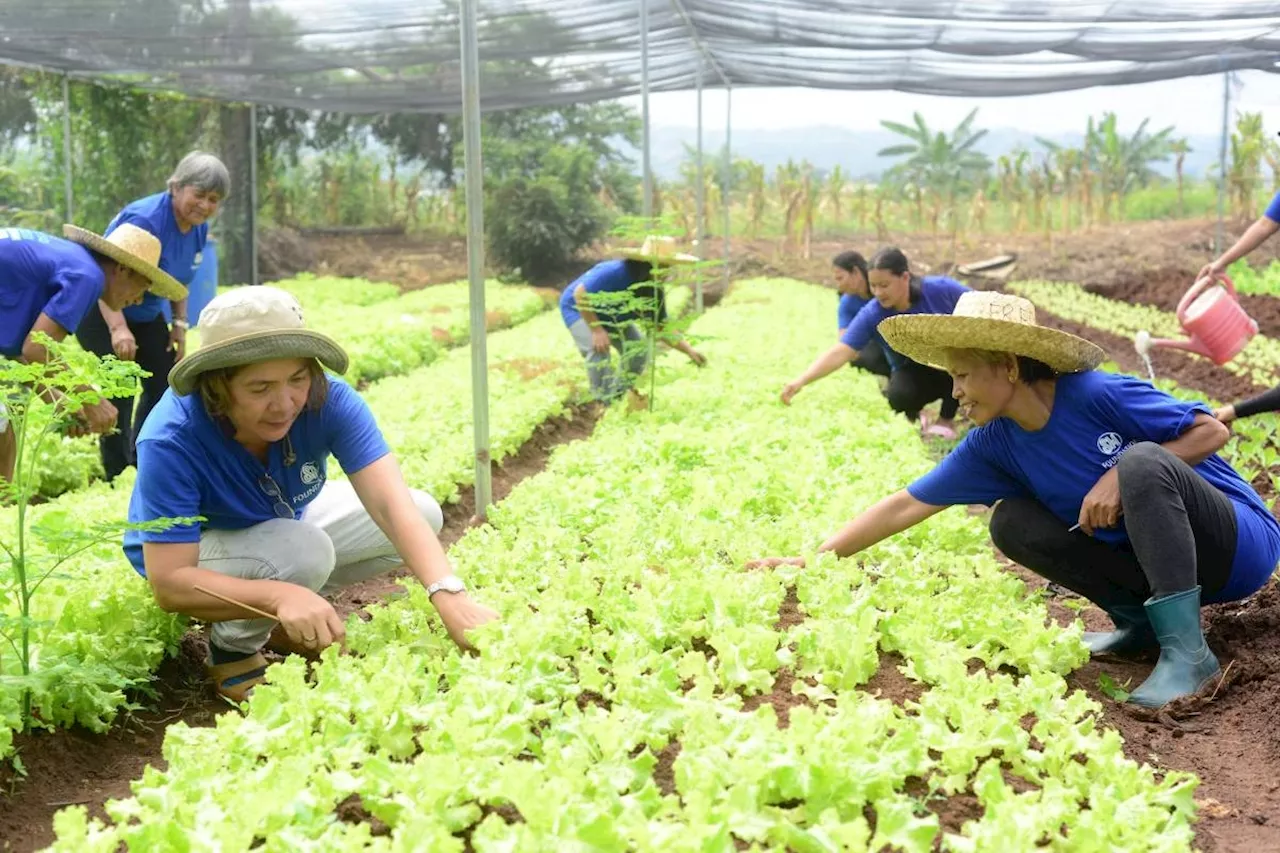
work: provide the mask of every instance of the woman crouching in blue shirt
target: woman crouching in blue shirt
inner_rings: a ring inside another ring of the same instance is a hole
[[[1240,600],[1266,583],[1280,558],[1280,525],[1253,489],[1217,452],[1226,443],[1228,431],[1203,404],[1182,402],[1134,378],[1092,370],[1104,358],[1101,349],[1077,337],[1036,325],[1033,304],[1017,296],[972,291],[961,297],[952,316],[906,316],[887,319],[879,329],[894,350],[923,363],[946,365],[954,381],[954,395],[977,426],[933,471],[863,512],[820,546],[845,558],[956,504],[997,504],[989,523],[993,542],[1006,555],[1040,575],[1089,599],[1110,615],[1116,631],[1084,634],[1091,652],[1125,655],[1160,649],[1155,670],[1128,700],[1152,708],[1195,693],[1220,675],[1219,663],[1203,639],[1200,604]],[[773,557],[757,565],[777,565]]]
[[[129,522],[204,517],[203,523],[180,524],[161,531],[128,532],[124,552],[149,583],[161,608],[212,623],[208,670],[218,693],[242,702],[262,680],[266,667],[261,648],[313,655],[344,638],[344,624],[326,597],[343,587],[405,565],[419,578],[454,642],[466,646],[465,631],[498,617],[494,611],[472,601],[451,568],[437,536],[442,524],[442,510],[431,496],[408,488],[367,404],[348,384],[324,371],[345,372],[346,353],[328,337],[306,329],[295,297],[274,287],[239,287],[210,301],[202,313],[203,348],[179,363],[168,376],[170,386],[144,424],[138,439],[138,474],[129,509]],[[326,460],[333,454],[350,480],[327,481]],[[274,615],[267,620],[231,601]]]
[[[869,287],[869,277],[867,261],[858,251],[849,250],[837,254],[832,261],[834,278],[839,295],[838,310],[838,334],[843,337],[861,309],[874,300]],[[858,356],[849,365],[854,368],[859,368],[879,376],[889,377],[891,373],[890,365],[878,341],[872,340],[858,352]]]

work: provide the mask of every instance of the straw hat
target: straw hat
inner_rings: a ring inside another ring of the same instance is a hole
[[[179,396],[191,393],[200,374],[206,371],[288,358],[315,358],[335,373],[344,373],[348,365],[348,357],[344,350],[329,337],[305,328],[302,309],[296,298],[284,290],[264,285],[238,287],[215,297],[202,309],[199,320],[202,344],[199,350],[183,359],[169,373],[169,384]]]
[[[1100,347],[1075,335],[1037,325],[1034,305],[1024,297],[989,291],[967,291],[961,295],[951,315],[907,314],[890,317],[879,323],[878,330],[891,348],[906,357],[920,363],[943,367],[943,349],[975,349],[1009,353],[1034,359],[1061,373],[1074,373],[1094,368],[1104,360],[1106,354]]]
[[[669,236],[648,235],[640,248],[628,248],[621,251],[622,256],[631,259],[645,261],[660,265],[667,264],[686,264],[699,262],[700,258],[694,255],[678,252],[675,239]]]
[[[105,237],[71,224],[64,224],[63,233],[66,238],[110,258],[147,278],[151,283],[150,291],[161,297],[173,300],[185,299],[188,295],[187,288],[169,274],[158,268],[161,252],[161,244],[158,238],[144,229],[130,223],[124,223]]]

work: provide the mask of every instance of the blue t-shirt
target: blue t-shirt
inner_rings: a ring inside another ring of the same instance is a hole
[[[1276,223],[1280,223],[1280,193],[1277,193],[1269,204],[1264,213],[1265,217]]]
[[[907,359],[890,348],[879,333],[878,326],[883,319],[900,314],[952,314],[959,296],[970,289],[957,281],[946,276],[926,276],[919,280],[919,284],[912,283],[910,306],[905,312],[884,308],[878,300],[870,300],[864,309],[859,312],[839,340],[854,350],[862,350],[873,338],[882,346],[891,369],[895,371],[901,368]]]
[[[1212,414],[1204,404],[1180,401],[1133,377],[1091,371],[1059,377],[1050,419],[1040,431],[1027,432],[1011,419],[1001,417],[973,430],[936,468],[907,487],[910,495],[929,505],[984,504],[1011,497],[1031,498],[1043,504],[1068,528],[1076,524],[1084,497],[1130,446],[1140,442],[1168,443],[1187,430],[1198,413]],[[1245,597],[1265,583],[1280,559],[1280,525],[1251,486],[1225,460],[1214,454],[1193,469],[1230,499],[1235,507],[1238,533],[1236,551],[1227,587],[1206,601],[1231,601]],[[1094,537],[1115,547],[1129,542],[1123,515],[1117,528],[1095,529]]]
[[[860,310],[867,304],[873,300],[853,294],[841,294],[838,306],[838,329],[842,330],[847,329]]]
[[[15,357],[21,354],[23,344],[41,313],[46,314],[69,332],[74,332],[89,311],[95,309],[105,287],[105,278],[101,268],[90,253],[80,245],[46,233],[20,228],[0,228],[0,354]]]
[[[155,235],[161,243],[160,269],[168,273],[184,285],[190,284],[200,263],[207,240],[208,223],[201,224],[184,233],[179,230],[171,194],[167,191],[134,201],[123,208],[107,227],[105,234],[109,234],[122,224],[133,224]],[[127,319],[137,322],[149,322],[162,315],[167,321],[171,319],[170,301],[147,291],[139,304],[127,307],[123,312]]]
[[[347,474],[355,473],[386,455],[390,450],[365,400],[343,380],[330,375],[327,399],[320,411],[303,411],[288,433],[297,460],[285,467],[281,442],[272,443],[266,467],[206,412],[199,393],[178,397],[170,388],[145,420],[137,442],[137,477],[128,512],[129,522],[202,516],[207,520],[202,524],[179,525],[157,533],[126,532],[123,549],[136,570],[145,577],[142,542],[179,543],[199,542],[202,529],[239,530],[276,518],[276,501],[259,482],[268,473],[299,518],[303,509],[318,495],[326,480],[327,458],[332,453]]]
[[[566,327],[571,326],[582,318],[575,301],[574,292],[578,285],[584,285],[586,294],[599,294],[603,293],[620,294],[628,290],[633,283],[625,260],[613,260],[598,263],[565,288],[560,299],[560,308]],[[592,309],[602,323],[623,323],[636,318],[635,311],[608,310],[606,301],[601,307]]]

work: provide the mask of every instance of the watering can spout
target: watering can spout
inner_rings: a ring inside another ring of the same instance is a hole
[[[1135,348],[1140,355],[1149,356],[1152,349],[1160,348],[1181,350],[1210,358],[1215,357],[1202,342],[1195,338],[1187,339],[1176,339],[1154,338],[1145,330],[1141,330],[1135,338]]]

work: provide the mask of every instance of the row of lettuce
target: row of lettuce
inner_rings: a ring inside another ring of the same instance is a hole
[[[1159,772],[1124,757],[1119,735],[1102,727],[1099,707],[1062,678],[1087,658],[1077,628],[1059,629],[1042,603],[994,561],[982,520],[955,509],[852,560],[812,559],[807,570],[743,571],[744,560],[766,554],[806,552],[842,520],[928,468],[930,458],[911,425],[891,414],[870,377],[847,370],[784,410],[775,390],[809,359],[813,342],[830,336],[830,291],[774,281],[745,283],[693,326],[711,363],[702,372],[683,362],[663,371],[649,412],[608,411],[589,439],[558,447],[545,471],[526,480],[451,549],[451,558],[479,596],[505,616],[477,633],[479,656],[457,654],[418,587],[350,625],[351,656],[329,650],[310,674],[298,659],[276,666],[241,715],[225,714],[214,728],[169,727],[164,748],[167,770],[147,769],[127,799],[107,804],[105,823],[76,806],[58,813],[54,849],[67,851],[312,849],[779,851],[1080,849],[1185,851],[1192,840],[1194,776]],[[867,682],[892,666],[918,686],[919,698],[896,704],[877,695]],[[977,802],[976,818],[944,829],[936,812],[952,796]],[[791,591],[801,618],[778,618]],[[769,347],[743,347],[742,339],[769,339]]]

